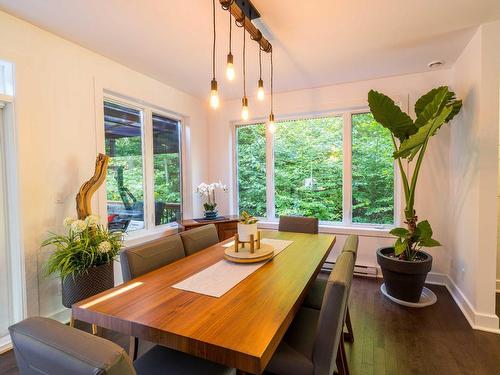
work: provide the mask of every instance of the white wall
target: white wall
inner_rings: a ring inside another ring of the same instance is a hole
[[[51,315],[61,309],[58,281],[44,278],[41,273],[45,257],[41,255],[40,244],[48,231],[61,231],[61,220],[68,215],[75,215],[75,196],[81,184],[92,175],[97,151],[102,149],[96,130],[96,91],[105,88],[155,105],[180,114],[186,119],[186,135],[188,139],[187,162],[184,169],[189,184],[185,187],[187,194],[186,217],[200,213],[199,199],[192,194],[193,187],[208,178],[208,163],[205,157],[207,133],[206,103],[94,53],[0,11],[0,59],[14,63],[16,80],[15,105],[20,175],[20,193],[22,229],[26,271],[27,306],[29,315]],[[106,203],[102,201],[94,205],[95,210]],[[63,203],[55,203],[61,197]]]
[[[473,325],[498,329],[498,318],[495,314],[495,293],[497,234],[497,209],[499,101],[500,55],[498,48],[500,41],[500,22],[481,25],[457,61],[452,72],[452,83],[460,97],[464,98],[464,107],[457,119],[457,126],[453,127],[451,135],[450,160],[450,196],[452,204],[450,214],[450,234],[452,254],[450,277],[462,292],[467,306],[470,311],[471,321]]]
[[[375,89],[395,98],[400,99],[412,109],[416,100],[430,89],[440,85],[448,85],[450,80],[450,70],[441,70],[426,73],[401,76],[283,93],[275,95],[275,113],[278,120],[280,116],[337,110],[355,107],[361,105],[367,106],[367,94],[370,89]],[[417,190],[417,204],[416,209],[420,219],[429,219],[435,232],[435,237],[443,243],[443,247],[430,250],[434,258],[433,272],[448,274],[449,269],[448,208],[449,125],[440,130],[440,134],[432,139],[421,173],[419,186]],[[230,186],[230,192],[224,196],[219,194],[218,203],[222,213],[236,213],[237,208],[233,206],[232,197],[234,193],[232,156],[233,152],[231,125],[233,121],[239,122],[241,106],[240,99],[222,103],[220,109],[210,115],[210,180],[221,180]],[[363,231],[360,240],[358,264],[369,266],[377,266],[375,251],[379,247],[392,245],[394,241],[390,235],[376,231]],[[262,104],[250,97],[250,111],[253,119],[266,120],[269,114],[268,101]],[[344,241],[346,230],[331,230],[339,235],[332,256],[334,259]]]

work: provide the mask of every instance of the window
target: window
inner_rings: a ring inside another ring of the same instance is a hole
[[[394,224],[394,175],[393,144],[389,130],[379,125],[374,119],[371,113],[352,114],[352,221],[355,223]]]
[[[152,122],[153,126],[154,190],[155,214],[155,225],[165,224],[175,222],[180,214],[181,200],[181,150],[180,146],[181,142],[179,122],[157,114],[153,114]]]
[[[122,230],[128,232],[139,231],[174,222],[180,218],[182,205],[181,162],[181,127],[179,121],[147,108],[142,108],[109,100],[104,101],[105,149],[110,159],[106,181],[108,224],[109,230]]]
[[[390,133],[378,124],[369,112],[347,112],[334,115],[315,118],[295,119],[277,122],[275,135],[266,134],[265,124],[236,125],[237,203],[240,211],[246,211],[254,215],[274,220],[281,215],[301,215],[318,217],[322,222],[350,225],[393,225],[395,208],[393,147]],[[266,151],[273,155],[267,156]]]
[[[294,215],[315,216],[324,221],[342,221],[342,188],[343,160],[342,149],[343,129],[341,117],[325,117],[325,118],[285,121],[277,123],[274,144],[275,213],[277,218],[281,215]]]
[[[254,124],[256,125],[237,127],[237,162],[238,194],[240,205],[240,212],[245,211],[254,216],[262,217],[266,217],[266,129],[264,124]]]

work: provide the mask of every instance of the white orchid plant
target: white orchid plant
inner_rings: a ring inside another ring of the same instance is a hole
[[[51,246],[54,248],[49,257],[46,267],[46,275],[58,274],[63,279],[68,276],[74,276],[86,272],[90,267],[94,267],[109,263],[115,259],[119,252],[122,246],[122,232],[109,232],[105,226],[99,224],[99,218],[94,215],[90,215],[83,220],[80,220],[70,217],[65,218],[63,222],[64,227],[67,228],[67,234],[61,235],[50,233],[50,237],[42,243],[42,247]]]
[[[206,197],[207,201],[204,203],[204,207],[205,211],[214,211],[217,205],[216,200],[216,190],[220,190],[224,192],[228,192],[228,187],[220,181],[208,184],[203,182],[196,188],[196,192],[200,194],[201,197]]]

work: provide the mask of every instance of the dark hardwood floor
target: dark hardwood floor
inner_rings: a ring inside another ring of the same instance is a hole
[[[351,293],[350,308],[356,342],[346,344],[350,370],[353,375],[389,374],[402,375],[408,374],[451,375],[467,374],[480,375],[500,375],[500,335],[472,330],[464,317],[445,288],[440,286],[428,286],[438,295],[438,301],[435,305],[421,309],[412,309],[399,306],[384,298],[379,289],[381,281],[367,278],[355,278]],[[13,352],[9,352],[0,356],[0,375],[18,375]],[[127,349],[128,338],[122,335],[107,331],[101,334]],[[88,326],[80,322],[79,328],[89,330]]]

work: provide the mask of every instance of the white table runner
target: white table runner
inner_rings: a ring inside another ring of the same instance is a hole
[[[223,295],[258,269],[268,262],[263,262],[251,264],[234,263],[224,259],[197,273],[174,285],[172,287],[186,291],[190,291],[215,297],[219,297]],[[263,238],[262,243],[268,244],[274,246],[274,257],[291,244],[294,241],[271,239]],[[230,247],[235,242],[231,242],[223,246]]]

